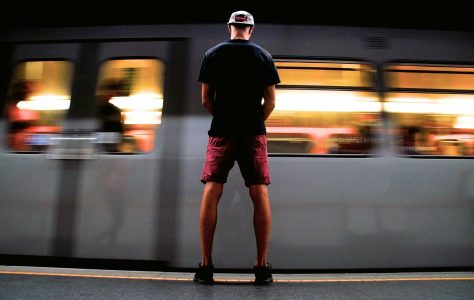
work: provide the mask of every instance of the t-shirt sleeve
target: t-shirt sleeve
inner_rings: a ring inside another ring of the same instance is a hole
[[[280,78],[276,67],[274,63],[273,58],[269,55],[267,55],[265,62],[264,69],[264,73],[262,78],[264,79],[263,83],[265,87],[268,86],[280,83]]]
[[[208,58],[207,52],[203,59],[198,77],[198,81],[203,83],[212,84],[213,82],[213,78],[211,65],[209,61],[209,56]]]

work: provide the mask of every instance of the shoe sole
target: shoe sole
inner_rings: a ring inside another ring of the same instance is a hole
[[[258,285],[267,285],[273,282],[273,280],[263,281],[259,281],[255,280],[254,283]]]
[[[213,284],[214,282],[214,280],[204,280],[194,279],[193,281],[200,284]]]

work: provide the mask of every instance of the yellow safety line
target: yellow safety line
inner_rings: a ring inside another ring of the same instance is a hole
[[[274,279],[274,282],[287,283],[306,283],[327,282],[386,282],[409,281],[441,281],[470,280],[474,280],[474,277],[405,277],[407,278],[399,277],[393,278],[352,278],[330,279],[288,279],[290,280],[282,279]]]
[[[374,278],[332,278],[310,279],[274,279],[273,282],[282,283],[313,283],[336,282],[386,282],[409,281],[469,281],[474,280],[474,277],[396,277],[378,278],[372,277]],[[167,277],[153,276],[136,276],[114,275],[84,274],[57,273],[39,272],[13,271],[0,271],[0,274],[13,275],[24,275],[47,276],[72,277],[97,278],[112,279],[146,280],[175,281],[192,281],[192,278]],[[255,281],[252,279],[237,279],[216,277],[213,281],[223,283],[227,282],[232,283],[249,283]]]
[[[136,276],[114,275],[109,275],[87,274],[81,274],[59,273],[35,272],[13,271],[0,271],[0,274],[19,275],[29,275],[48,276],[71,277],[99,278],[112,279],[122,279],[145,280],[159,280],[182,281],[192,281],[192,279],[184,278],[171,277],[143,276]]]

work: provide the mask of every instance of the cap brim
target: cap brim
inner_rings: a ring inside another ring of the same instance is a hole
[[[235,24],[246,25],[250,26],[254,26],[254,24],[252,23],[236,22],[229,22],[226,24],[230,25]]]

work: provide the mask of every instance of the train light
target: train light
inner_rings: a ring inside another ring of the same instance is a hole
[[[43,95],[39,96],[33,96],[28,100],[24,100],[17,103],[17,108],[24,110],[39,110],[44,111],[61,110],[65,110],[69,109],[70,104],[70,100],[68,96],[48,95]]]
[[[461,97],[448,97],[435,99],[411,97],[398,97],[394,98],[389,98],[387,102],[384,103],[384,110],[388,112],[399,113],[414,113],[454,115],[459,114],[466,115],[474,114],[474,101],[470,99]]]
[[[142,93],[140,94],[136,94],[128,96],[123,96],[113,97],[110,102],[122,110],[142,111],[157,110],[161,110],[163,106],[163,100],[162,96],[155,94],[148,94]]]
[[[349,92],[317,91],[297,90],[279,90],[277,93],[275,111],[310,111],[333,112],[380,112],[383,107],[377,98],[357,95],[357,93]]]

